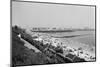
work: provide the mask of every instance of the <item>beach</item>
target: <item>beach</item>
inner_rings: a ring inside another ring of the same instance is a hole
[[[38,33],[40,32],[37,33],[33,32],[34,36],[33,34],[33,39],[35,36],[39,37],[34,39],[35,40],[42,42],[43,42],[44,45],[48,43],[49,44],[50,44],[55,47],[60,46],[63,50],[64,53],[62,54],[65,56],[68,54],[72,54],[77,56],[81,58],[83,58],[87,61],[94,61],[95,59],[95,41],[94,43],[95,40],[94,31],[80,31],[78,32],[74,32],[70,33],[72,32],[68,33],[69,32],[65,33],[66,32],[62,33],[63,32],[59,33]],[[82,33],[79,33],[80,32]],[[64,37],[65,36],[67,37]]]

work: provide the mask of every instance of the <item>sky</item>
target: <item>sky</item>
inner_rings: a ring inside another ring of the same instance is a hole
[[[83,27],[95,28],[95,7],[86,6],[82,6],[68,5],[51,4],[42,3],[38,3],[22,2],[12,2],[12,25],[16,25],[27,28],[30,27],[57,27],[64,28],[62,27],[67,28],[85,28]]]

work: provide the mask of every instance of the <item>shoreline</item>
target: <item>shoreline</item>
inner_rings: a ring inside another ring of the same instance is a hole
[[[58,46],[62,47],[62,49],[66,50],[66,49],[69,49],[67,50],[68,51],[68,50],[72,50],[72,52],[69,52],[69,54],[73,54],[73,55],[76,55],[76,53],[81,55],[79,57],[85,59],[86,61],[94,61],[95,59],[91,59],[91,58],[94,58],[95,56],[93,56],[93,54],[90,53],[90,52],[88,52],[85,50],[82,49],[81,50],[78,50],[79,49],[71,46],[68,46],[68,45],[75,44],[75,43],[80,45],[86,45],[86,44],[82,44],[83,43],[76,42],[72,40],[70,41],[70,40],[69,41],[67,40],[68,43],[64,45],[63,42],[60,40],[60,38],[55,38],[56,37],[48,36],[47,34],[46,36],[39,35],[37,39],[34,39],[41,42],[43,42],[43,44],[47,44],[47,43],[49,44],[52,43],[52,46],[54,46],[57,47]],[[57,41],[59,42],[57,43]],[[66,48],[64,48],[65,46]],[[69,44],[67,45],[67,44]],[[61,45],[63,45],[61,46]],[[74,51],[74,50],[76,50]],[[81,52],[83,52],[81,53]],[[55,43],[54,43],[55,42]],[[87,46],[86,46],[87,47]],[[65,54],[66,55],[66,54]]]

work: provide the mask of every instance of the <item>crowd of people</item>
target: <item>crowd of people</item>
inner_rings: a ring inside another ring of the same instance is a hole
[[[71,54],[84,59],[87,61],[94,61],[95,59],[95,57],[94,57],[81,48],[81,47],[77,49],[75,48],[73,48],[69,46],[67,46],[71,44],[68,44],[68,45],[60,41],[58,38],[55,38],[51,36],[46,34],[42,35],[38,33],[37,33],[32,36],[33,38],[33,40],[39,41],[43,43],[44,45],[48,44],[54,46],[54,47],[58,47],[62,48],[63,52],[64,57],[65,56],[69,54]],[[37,38],[36,39],[36,37],[37,37]],[[80,44],[80,43],[79,42],[79,44]]]

